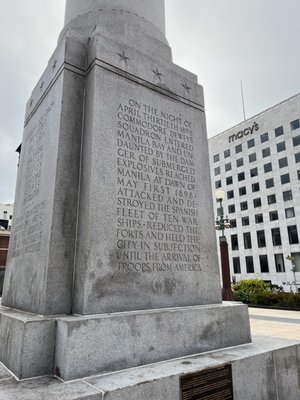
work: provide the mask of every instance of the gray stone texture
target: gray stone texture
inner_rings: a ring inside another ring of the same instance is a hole
[[[57,330],[55,368],[62,379],[67,381],[97,374],[120,370],[193,354],[203,353],[208,351],[251,342],[247,307],[241,304],[227,303],[223,305],[204,306],[135,312],[116,313],[91,317],[71,317],[59,318],[57,322]]]

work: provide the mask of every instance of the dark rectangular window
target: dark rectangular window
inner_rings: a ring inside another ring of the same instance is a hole
[[[298,237],[297,226],[295,225],[291,226],[288,226],[287,228],[288,232],[289,242],[291,244],[298,244],[299,242]]]
[[[252,192],[258,192],[260,190],[260,186],[258,182],[254,183],[252,185]]]
[[[236,219],[231,219],[230,222],[230,228],[236,228],[237,224],[236,223]]]
[[[300,180],[300,170],[298,170],[297,173],[298,180]]]
[[[294,130],[299,128],[300,126],[300,124],[299,119],[297,119],[295,120],[290,122],[291,130]]]
[[[245,179],[245,175],[244,172],[242,172],[238,174],[238,181],[241,181]]]
[[[295,162],[298,163],[300,162],[300,152],[298,153],[296,153],[295,156]]]
[[[229,185],[233,183],[233,181],[232,176],[228,177],[226,179],[226,185]]]
[[[243,217],[242,220],[242,226],[248,226],[250,224],[249,217]]]
[[[271,179],[267,179],[265,182],[266,184],[266,188],[270,188],[274,187],[274,180],[273,178],[269,178]]]
[[[285,158],[282,158],[278,160],[279,166],[279,168],[283,168],[287,166],[288,166],[288,161],[287,157],[283,157]]]
[[[213,156],[213,158],[214,162],[218,162],[220,159],[219,154],[217,154]]]
[[[254,273],[254,269],[253,258],[252,256],[247,256],[245,257],[246,263],[246,269],[247,273]]]
[[[235,233],[235,235],[231,235],[231,244],[232,250],[238,250],[239,248],[238,241],[238,237]]]
[[[234,198],[234,192],[235,191],[231,190],[227,192],[227,199],[231,199]]]
[[[241,212],[242,211],[244,211],[248,209],[248,204],[246,200],[245,202],[241,202],[240,205]]]
[[[267,173],[272,171],[272,164],[271,162],[264,165],[264,172]]]
[[[281,152],[287,149],[286,148],[285,142],[279,142],[281,143],[277,143],[276,148],[277,146],[277,152]]]
[[[284,131],[283,126],[281,126],[275,129],[275,137],[276,137],[280,136],[284,134]]]
[[[299,145],[300,145],[300,135],[296,136],[293,138],[293,146],[295,147]]]
[[[280,254],[274,254],[276,270],[276,272],[285,272],[285,270],[284,259],[283,254],[279,253]]]
[[[256,153],[253,153],[249,155],[249,162],[251,163],[256,161]]]
[[[246,195],[246,187],[240,187],[239,190],[239,195],[241,196]]]
[[[226,158],[230,157],[230,149],[226,150],[224,152],[224,158]]]
[[[273,246],[281,246],[282,244],[281,237],[280,228],[272,228],[271,231]]]
[[[255,145],[255,140],[253,139],[251,139],[247,141],[247,143],[248,149],[254,147]]]
[[[275,204],[276,202],[276,195],[274,194],[267,196],[267,200],[269,205],[271,204]]]
[[[228,206],[228,213],[234,213],[235,211],[235,205],[233,204],[229,205]]]
[[[285,211],[286,218],[291,218],[295,217],[295,214],[294,207],[289,207],[291,208],[286,208]]]
[[[264,230],[260,230],[262,231],[257,231],[257,240],[258,246],[259,248],[266,247],[265,234]]]
[[[237,145],[235,146],[235,150],[236,154],[242,152],[242,144]]]
[[[266,149],[262,149],[262,154],[263,158],[270,156],[270,148],[264,148]]]
[[[253,199],[253,204],[254,208],[261,207],[261,198],[255,198],[257,199]]]
[[[258,175],[258,171],[257,166],[256,168],[250,169],[250,176],[253,177],[257,176]]]
[[[251,239],[251,235],[250,232],[247,232],[243,234],[244,242],[244,249],[251,249],[252,247]]]
[[[236,162],[237,167],[240,167],[244,165],[243,158],[239,158],[241,159],[237,159]]]
[[[215,187],[216,189],[221,188],[221,180],[219,180],[215,182]]]
[[[241,273],[240,262],[240,258],[238,257],[233,257],[233,270],[234,274],[239,274]]]
[[[231,162],[230,162],[226,164],[225,165],[225,170],[226,172],[231,170],[232,169]]]
[[[270,221],[274,221],[278,220],[278,211],[270,211],[269,214]]]
[[[290,181],[290,176],[287,172],[287,174],[281,175],[281,183],[284,184],[289,183]]]
[[[259,256],[260,262],[260,267],[261,273],[267,273],[269,272],[268,259],[267,255],[261,255]]]
[[[214,174],[215,176],[219,175],[221,171],[220,172],[220,167],[216,167],[214,170]]]
[[[255,223],[257,224],[265,222],[263,220],[263,214],[256,214],[255,217]]]
[[[285,201],[289,201],[293,199],[293,197],[292,190],[287,190],[289,191],[285,191],[281,194],[283,194],[283,200]]]
[[[269,140],[268,132],[265,133],[260,136],[261,142],[262,143],[263,143]]]

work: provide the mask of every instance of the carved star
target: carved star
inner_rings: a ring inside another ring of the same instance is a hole
[[[185,81],[181,84],[188,94],[190,92],[191,88],[192,87],[189,87]]]
[[[129,65],[127,64],[129,63],[126,61],[131,59],[127,57],[124,51],[121,52],[123,53],[117,53],[122,61],[127,65]]]
[[[44,81],[42,81],[40,87],[40,92],[43,88],[44,86]]]
[[[157,70],[153,70],[152,68],[152,71],[159,80],[160,82],[161,80],[161,76],[163,76],[163,74],[159,72],[158,68],[155,69]]]
[[[30,106],[31,109],[33,103],[33,99],[31,99],[30,102],[29,106]]]

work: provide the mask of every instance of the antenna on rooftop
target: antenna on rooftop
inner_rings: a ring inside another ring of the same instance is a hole
[[[243,108],[244,122],[246,119],[245,107],[244,96],[243,87],[243,83],[244,82],[240,81],[241,90],[242,104]]]

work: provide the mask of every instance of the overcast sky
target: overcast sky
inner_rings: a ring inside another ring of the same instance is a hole
[[[221,132],[242,121],[243,114],[239,81],[243,81],[246,112],[248,118],[300,91],[300,54],[299,50],[300,28],[299,18],[300,12],[300,0],[166,0],[166,12],[167,38],[173,50],[174,62],[198,75],[199,83],[204,86],[209,137]],[[0,0],[1,9],[0,18],[0,153],[0,203],[12,202],[14,198],[17,156],[14,152],[21,141],[25,104],[33,88],[43,71],[55,47],[58,36],[63,24],[64,10],[64,0]]]

